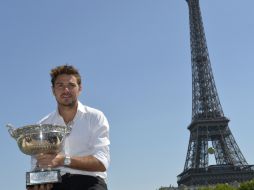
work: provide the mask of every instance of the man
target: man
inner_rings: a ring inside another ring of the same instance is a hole
[[[46,167],[59,168],[62,176],[62,182],[51,184],[37,185],[27,188],[30,190],[107,190],[107,186],[105,182],[107,175],[106,171],[109,165],[110,160],[109,149],[109,127],[107,119],[101,111],[89,107],[82,104],[78,99],[82,89],[81,81],[81,77],[77,69],[69,65],[63,65],[52,69],[50,75],[51,75],[52,91],[55,97],[57,104],[57,110],[42,119],[39,123],[42,124],[69,125],[72,129],[71,133],[66,137],[64,147],[62,152],[58,154],[44,154],[35,156],[32,160],[33,167],[48,168]]]

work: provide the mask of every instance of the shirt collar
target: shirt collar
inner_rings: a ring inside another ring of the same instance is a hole
[[[78,115],[81,113],[86,113],[87,111],[85,107],[85,105],[83,105],[79,100],[78,103],[77,111],[76,115],[75,115],[73,120],[75,120],[75,119],[77,116]],[[58,109],[56,109],[56,113],[57,117],[63,118],[62,117],[60,114]]]
[[[78,100],[78,105],[77,112],[79,112],[86,113],[87,111],[85,107],[85,105],[84,105],[79,101]]]

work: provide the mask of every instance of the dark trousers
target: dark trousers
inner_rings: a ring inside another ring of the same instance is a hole
[[[98,177],[91,176],[85,175],[70,174],[66,174],[62,176],[62,182],[60,183],[55,183],[52,190],[107,190],[107,186],[105,182],[102,178]]]

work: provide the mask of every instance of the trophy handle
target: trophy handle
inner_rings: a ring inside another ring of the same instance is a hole
[[[6,126],[8,129],[9,134],[14,138],[16,139],[15,136],[15,131],[14,133],[15,129],[12,124],[7,124]]]

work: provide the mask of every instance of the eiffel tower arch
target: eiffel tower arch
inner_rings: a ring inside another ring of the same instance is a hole
[[[182,185],[190,186],[215,184],[220,183],[243,182],[254,178],[254,169],[253,165],[249,165],[244,157],[233,136],[228,125],[229,119],[225,117],[223,111],[216,88],[209,56],[206,40],[199,3],[199,0],[186,0],[188,5],[189,11],[190,34],[191,52],[192,82],[192,120],[188,128],[190,132],[189,144],[188,146],[186,159],[183,172],[177,176],[178,178],[177,182],[179,186]],[[213,155],[216,164],[211,165],[209,162],[209,154]]]

